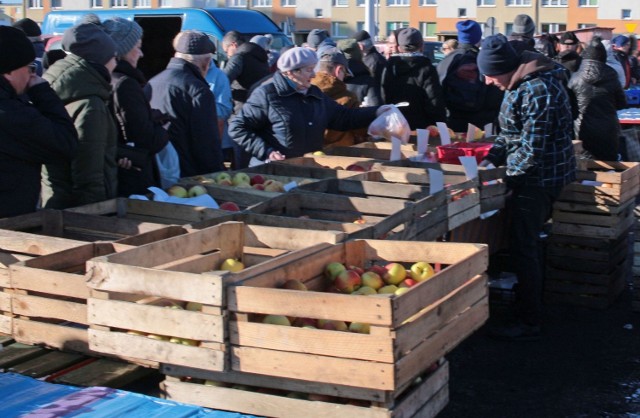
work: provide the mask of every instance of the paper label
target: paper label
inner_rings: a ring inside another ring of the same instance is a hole
[[[470,123],[468,123],[468,127],[466,137],[466,141],[469,142],[473,141],[474,140],[476,131],[478,128],[474,125]]]
[[[493,134],[493,123],[489,123],[484,126],[484,136],[487,137],[492,136]]]
[[[420,154],[426,154],[428,147],[429,136],[429,132],[425,129],[416,129],[417,137],[417,152]]]
[[[444,189],[444,176],[442,171],[430,168],[428,170],[429,175],[430,187],[430,196]]]
[[[440,137],[441,145],[447,145],[451,143],[451,137],[450,137],[447,125],[443,122],[437,122],[436,125],[438,129]]]
[[[284,190],[287,192],[288,192],[293,189],[297,187],[298,187],[298,185],[296,181],[291,181],[283,186]]]
[[[478,177],[478,166],[477,162],[476,157],[472,156],[462,156],[458,157],[463,167],[466,174],[467,179],[473,179]]]
[[[402,141],[399,139],[395,137],[391,137],[392,148],[391,151],[389,160],[392,161],[396,161],[402,159],[401,148]]]

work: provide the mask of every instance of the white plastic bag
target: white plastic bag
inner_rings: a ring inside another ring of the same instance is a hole
[[[165,147],[159,152],[155,156],[158,167],[161,180],[161,185],[165,189],[177,183],[180,177],[180,172],[179,157],[177,152],[171,142],[169,141]]]
[[[392,136],[401,140],[403,144],[409,143],[410,131],[411,131],[408,123],[406,119],[397,107],[392,105],[387,105],[388,109],[381,114],[369,125],[368,134],[374,138],[379,139],[383,138],[390,141]]]

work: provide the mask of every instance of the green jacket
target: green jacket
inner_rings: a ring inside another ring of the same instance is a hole
[[[58,61],[45,72],[44,77],[63,102],[67,111],[73,120],[79,138],[78,153],[70,164],[46,164],[43,169],[42,205],[47,208],[62,209],[106,200],[116,196],[117,188],[117,130],[108,105],[112,88],[109,82],[94,66],[84,59],[71,53],[64,59]]]

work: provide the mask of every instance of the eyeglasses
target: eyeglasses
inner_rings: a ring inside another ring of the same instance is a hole
[[[30,73],[35,74],[37,70],[37,66],[35,62],[32,63],[28,65],[28,66]]]

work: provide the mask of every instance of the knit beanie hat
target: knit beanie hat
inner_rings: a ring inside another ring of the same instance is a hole
[[[486,37],[482,43],[480,51],[477,58],[477,64],[481,73],[485,75],[492,76],[500,75],[508,73],[516,69],[519,64],[519,59],[518,55],[505,36],[501,34]]]
[[[397,34],[397,45],[404,48],[408,51],[420,51],[424,43],[422,35],[420,31],[414,28],[409,27],[400,29]]]
[[[309,47],[316,49],[326,39],[330,37],[328,32],[326,30],[318,29],[312,29],[308,35],[306,41]]]
[[[563,34],[560,38],[560,44],[567,45],[575,45],[579,44],[579,41],[577,37],[573,32],[569,31]]]
[[[367,39],[371,39],[371,37],[369,33],[365,30],[361,30],[357,32],[356,32],[353,37],[356,41],[360,42],[365,40]]]
[[[253,36],[250,40],[250,42],[255,44],[259,46],[265,50],[266,51],[270,50],[269,49],[270,39],[263,35],[255,35],[257,36]]]
[[[456,27],[458,32],[458,42],[461,43],[474,45],[481,41],[482,34],[482,30],[480,26],[476,21],[470,20],[464,20],[456,23]]]
[[[592,39],[588,46],[585,49],[582,54],[582,59],[589,59],[599,61],[603,63],[607,62],[607,53],[605,47],[599,39]]]
[[[34,47],[22,30],[9,26],[0,26],[0,74],[5,74],[17,69],[25,66],[33,62],[36,57]]]
[[[316,66],[318,59],[315,52],[309,48],[295,47],[288,50],[281,55],[277,62],[277,67],[281,72],[285,72],[294,70],[309,66]]]
[[[118,17],[104,21],[103,25],[106,32],[114,41],[117,47],[117,54],[119,58],[125,55],[134,48],[137,43],[142,37],[143,32],[141,27],[137,22]]]
[[[81,57],[88,61],[103,65],[110,61],[116,54],[117,47],[112,38],[105,32],[101,26],[93,23],[83,23],[65,30],[62,40],[62,49]]]
[[[174,39],[173,46],[176,52],[193,55],[203,55],[208,53],[212,54],[216,54],[216,48],[209,36],[202,32],[193,30],[181,31]]]
[[[37,23],[31,19],[27,18],[24,18],[14,22],[12,26],[21,30],[29,37],[37,37],[41,35],[41,30]]]
[[[520,14],[515,17],[513,24],[512,31],[511,35],[522,36],[532,38],[536,28],[535,24],[530,16],[524,14]]]

